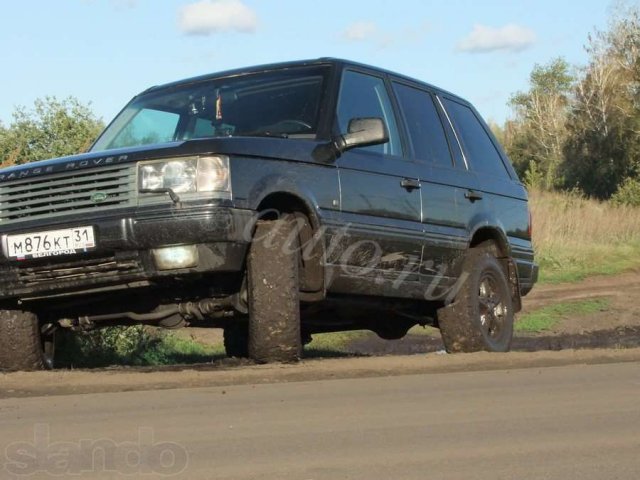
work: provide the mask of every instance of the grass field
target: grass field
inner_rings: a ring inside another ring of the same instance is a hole
[[[541,265],[540,278],[541,283],[577,282],[590,275],[601,274],[613,274],[640,267],[640,208],[615,206],[609,203],[590,200],[574,195],[533,191],[530,197],[530,201],[533,218],[533,234],[537,260]]]
[[[606,299],[589,299],[580,301],[558,303],[523,315],[518,318],[515,325],[515,332],[537,333],[553,329],[561,320],[570,316],[579,315],[586,315],[607,310],[610,305],[610,300]]]

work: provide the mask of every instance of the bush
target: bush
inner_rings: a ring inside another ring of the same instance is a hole
[[[61,331],[56,346],[56,366],[70,368],[94,368],[115,365],[143,366],[156,365],[167,365],[185,363],[201,363],[210,362],[213,356],[224,352],[217,352],[215,348],[195,341],[178,337],[170,332],[140,325],[125,327],[108,327],[86,333],[76,333]]]
[[[620,185],[612,197],[611,202],[616,205],[640,206],[640,180],[637,178],[633,178],[629,177]]]

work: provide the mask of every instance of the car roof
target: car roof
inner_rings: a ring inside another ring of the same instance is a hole
[[[149,88],[142,93],[194,83],[197,83],[223,77],[230,77],[253,73],[310,66],[330,65],[361,68],[375,71],[395,77],[409,82],[426,86],[431,89],[455,98],[468,105],[469,102],[455,94],[436,86],[415,78],[392,71],[370,65],[343,59],[330,57],[323,57],[316,59],[312,59],[257,65],[217,72],[188,78],[160,85],[157,85]]]

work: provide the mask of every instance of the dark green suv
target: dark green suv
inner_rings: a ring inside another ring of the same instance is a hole
[[[87,154],[0,169],[0,369],[41,369],[53,365],[53,337],[58,329],[85,331],[109,325],[141,323],[165,327],[204,326],[223,328],[227,353],[264,362],[297,360],[313,333],[369,328],[385,339],[401,338],[415,324],[439,326],[447,351],[506,351],[510,347],[515,312],[536,281],[527,194],[503,151],[475,109],[467,102],[439,88],[394,73],[342,60],[320,59],[242,69],[194,78],[149,89],[134,98],[105,130]]]

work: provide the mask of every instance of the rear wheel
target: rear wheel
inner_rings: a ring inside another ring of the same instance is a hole
[[[438,322],[445,347],[449,353],[478,351],[505,352],[510,349],[513,335],[514,313],[510,288],[503,268],[496,256],[497,251],[493,243],[486,243],[469,250],[463,269],[460,288],[454,303],[438,311]]]
[[[52,330],[42,332],[37,316],[31,312],[16,310],[0,310],[0,370],[9,371],[28,371],[48,369],[53,368],[54,350],[54,335]]]
[[[254,239],[251,245],[247,262],[247,268],[249,315],[249,338],[248,349],[249,357],[258,363],[283,362],[294,362],[300,359],[302,350],[300,323],[299,283],[298,277],[299,257],[299,241],[293,215],[285,215],[275,221],[258,221]]]

